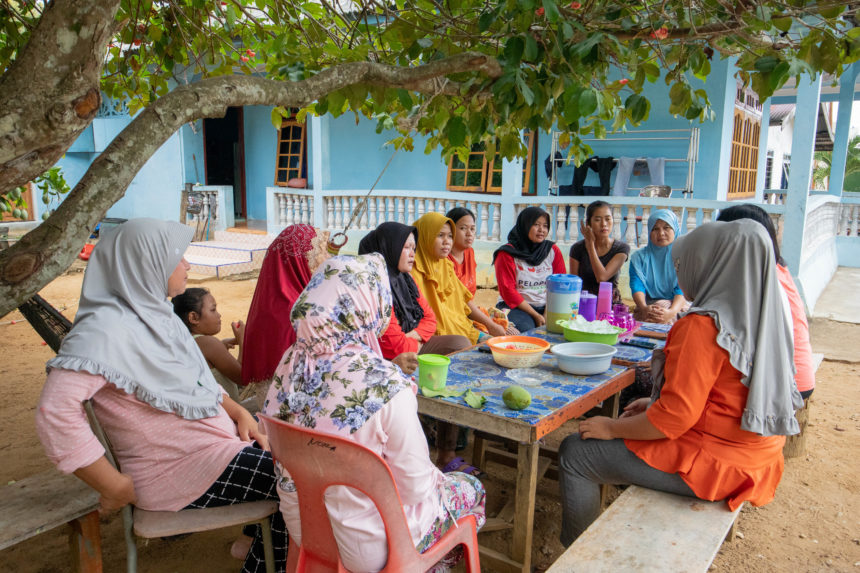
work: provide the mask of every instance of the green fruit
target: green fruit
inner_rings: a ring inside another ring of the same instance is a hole
[[[531,396],[529,392],[520,386],[512,385],[504,390],[502,397],[504,404],[509,408],[515,410],[521,410],[529,406],[531,402]]]

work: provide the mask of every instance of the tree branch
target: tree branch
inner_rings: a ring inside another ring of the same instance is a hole
[[[0,251],[0,317],[12,310],[68,267],[91,231],[110,206],[120,199],[138,171],[158,148],[186,122],[208,117],[222,117],[229,106],[262,105],[303,107],[335,90],[356,84],[384,87],[398,87],[431,93],[435,90],[434,78],[465,72],[481,72],[492,78],[500,77],[502,70],[496,59],[477,53],[465,53],[413,68],[408,68],[365,62],[344,64],[330,68],[311,78],[298,82],[283,82],[248,76],[222,76],[179,87],[157,100],[142,112],[120,133],[94,162],[67,198],[47,220],[8,249]]]

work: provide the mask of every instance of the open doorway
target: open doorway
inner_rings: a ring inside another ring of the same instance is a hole
[[[243,128],[243,109],[239,107],[229,107],[223,118],[208,118],[204,120],[205,168],[207,185],[229,185],[233,187],[234,216],[237,222],[246,219],[247,213],[246,199]]]

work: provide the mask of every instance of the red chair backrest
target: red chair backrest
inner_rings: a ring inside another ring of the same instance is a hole
[[[336,571],[339,563],[338,551],[329,519],[322,518],[327,515],[324,496],[329,487],[339,485],[352,487],[368,496],[375,504],[384,524],[389,550],[389,566],[393,562],[403,563],[418,555],[409,531],[394,478],[387,463],[373,451],[348,439],[298,426],[261,414],[261,419],[267,435],[273,456],[288,471],[296,486],[301,517],[301,549],[307,559],[318,562],[322,566]]]

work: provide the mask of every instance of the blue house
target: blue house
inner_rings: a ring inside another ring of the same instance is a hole
[[[641,226],[652,208],[666,206],[678,213],[683,233],[716,217],[718,210],[737,201],[759,203],[773,216],[782,238],[782,252],[811,310],[838,266],[860,266],[857,232],[860,200],[842,191],[851,110],[857,95],[858,64],[846,72],[835,87],[807,78],[764,103],[738,85],[731,60],[714,61],[710,77],[695,87],[707,90],[717,119],[697,125],[668,113],[668,87],[660,82],[645,87],[652,106],[650,118],[639,127],[598,140],[586,139],[596,157],[580,170],[563,160],[546,162],[557,151],[566,158],[554,133],[523,133],[529,156],[520,161],[488,160],[476,147],[465,163],[456,158],[445,162],[439,151],[423,154],[425,140],[416,136],[414,152],[396,152],[387,143],[396,133],[376,133],[376,122],[345,116],[308,117],[306,124],[287,119],[278,130],[271,124],[271,107],[231,108],[224,118],[195,121],[172,136],[139,172],[124,197],[107,212],[109,217],[147,216],[178,220],[185,190],[203,194],[202,211],[186,220],[197,227],[205,244],[193,246],[188,256],[196,271],[223,274],[257,267],[267,244],[285,226],[302,221],[335,233],[349,227],[347,253],[361,235],[387,219],[410,223],[427,211],[443,211],[464,203],[477,213],[479,279],[490,277],[489,254],[506,236],[519,209],[540,204],[552,214],[551,238],[566,248],[576,240],[583,207],[608,188],[614,194],[602,198],[613,204],[616,236],[638,246],[647,241]],[[131,119],[107,101],[98,116],[59,163],[73,186],[96,156]],[[771,106],[793,102],[796,107],[790,151],[791,167],[784,189],[766,189],[768,121]],[[819,103],[839,101],[833,137],[834,152],[829,192],[810,192],[813,148],[816,136]],[[671,187],[671,197],[639,197],[643,187],[655,183]],[[358,209],[378,178],[365,210]],[[586,195],[566,195],[581,184]]]

